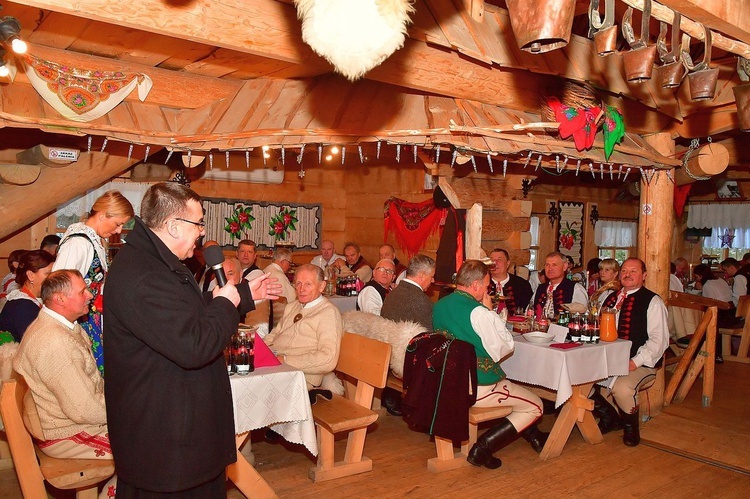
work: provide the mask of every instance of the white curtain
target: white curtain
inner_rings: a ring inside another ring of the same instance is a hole
[[[750,248],[750,228],[746,229],[733,229],[726,227],[713,227],[711,237],[704,238],[703,246],[709,248],[721,248],[725,247],[734,248]],[[730,246],[723,246],[721,238],[726,234],[734,236]]]
[[[539,216],[530,216],[530,225],[531,247],[539,247]]]
[[[606,220],[601,220],[596,223],[595,230],[595,244],[600,247],[613,247],[622,248],[637,246],[637,222]]]
[[[750,228],[750,204],[727,203],[725,204],[693,204],[689,205],[688,210],[687,227],[692,228],[713,228],[746,229]]]
[[[65,220],[65,224],[69,225],[73,219],[83,220],[96,200],[105,192],[112,189],[120,191],[123,195],[132,205],[137,216],[139,214],[141,202],[146,190],[152,185],[149,183],[138,183],[121,180],[113,180],[101,186],[100,188],[88,191],[87,193],[71,200],[65,204],[59,207],[56,214],[58,221]]]

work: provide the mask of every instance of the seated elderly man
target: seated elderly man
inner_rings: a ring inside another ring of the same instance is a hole
[[[360,292],[357,298],[356,309],[373,314],[380,315],[382,306],[387,295],[391,289],[391,285],[395,276],[395,265],[393,261],[384,259],[378,262],[373,272],[373,277],[364,287]]]
[[[419,253],[412,258],[406,271],[406,275],[399,286],[394,289],[385,299],[381,311],[381,316],[394,321],[412,321],[418,323],[424,327],[426,331],[431,331],[433,327],[432,314],[434,305],[426,293],[433,281],[436,270],[436,262],[430,257]]]
[[[279,299],[273,303],[273,309],[271,323],[275,325],[280,321],[287,304],[297,299],[296,291],[285,274],[291,269],[293,251],[287,248],[277,248],[274,252],[272,261],[264,270],[264,272],[276,278],[282,289]]]
[[[535,424],[542,415],[542,400],[528,390],[507,380],[500,361],[514,350],[514,341],[501,316],[491,310],[491,300],[488,293],[490,278],[488,267],[479,260],[466,260],[458,272],[456,278],[456,290],[436,303],[433,310],[433,323],[436,331],[443,331],[457,339],[470,343],[475,349],[477,361],[477,407],[492,407],[497,406],[510,407],[512,412],[480,436],[466,458],[473,465],[496,469],[502,465],[502,461],[492,455],[514,441],[519,435],[528,441],[536,452],[542,451],[548,435],[540,431]]]
[[[322,294],[326,285],[321,268],[311,264],[306,264],[299,267],[295,273],[294,284],[298,299],[287,305],[282,318],[265,339],[266,343],[275,351],[281,361],[304,372],[308,389],[326,389],[343,395],[343,387],[335,378],[333,371],[338,361],[341,340],[343,333],[343,323],[339,310],[326,298]]]
[[[348,242],[344,248],[345,261],[340,259],[335,261],[334,265],[340,269],[346,268],[353,273],[357,274],[363,282],[368,283],[372,277],[372,269],[369,263],[361,255],[360,247],[356,243]]]
[[[548,285],[538,287],[533,301],[534,312],[537,318],[544,317],[551,319],[557,314],[563,310],[563,304],[576,303],[588,307],[588,294],[582,285],[566,278],[570,265],[565,256],[558,252],[551,252],[546,256],[544,270]]]
[[[93,297],[78,270],[53,271],[42,285],[41,295],[44,305],[38,317],[27,329],[13,363],[14,368],[26,381],[37,409],[42,435],[34,435],[41,452],[56,458],[95,459],[113,459],[109,440],[104,395],[104,383],[92,354],[90,339],[75,319],[87,314],[89,303]],[[114,477],[105,487],[102,497],[113,490],[115,481]]]

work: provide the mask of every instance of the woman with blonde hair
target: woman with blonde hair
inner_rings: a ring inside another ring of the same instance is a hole
[[[608,258],[599,262],[599,274],[600,286],[591,297],[591,300],[595,300],[598,301],[600,307],[611,293],[619,291],[620,288],[619,277],[620,264],[614,259]]]
[[[110,190],[101,195],[95,202],[86,221],[72,224],[66,231],[60,244],[53,270],[68,269],[76,269],[82,274],[87,285],[94,296],[88,316],[85,321],[79,322],[90,338],[92,343],[92,351],[99,370],[103,376],[102,317],[103,287],[108,267],[107,253],[104,241],[112,235],[121,233],[123,227],[134,215],[133,206],[118,190]]]

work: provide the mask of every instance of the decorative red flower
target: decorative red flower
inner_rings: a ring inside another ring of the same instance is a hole
[[[240,224],[237,222],[232,222],[229,224],[230,230],[231,232],[236,234],[237,233],[240,231]]]
[[[285,213],[283,216],[283,223],[285,226],[290,224],[292,220],[292,216],[288,213]]]
[[[243,224],[248,222],[248,214],[244,212],[239,212],[238,214],[238,218],[240,223]]]
[[[284,224],[281,222],[276,222],[274,226],[274,230],[276,234],[281,234],[284,230]]]

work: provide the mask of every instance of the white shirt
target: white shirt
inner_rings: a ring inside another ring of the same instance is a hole
[[[383,304],[383,300],[380,295],[380,294],[376,288],[372,286],[367,286],[361,290],[357,298],[357,303],[361,311],[380,315]]]
[[[64,325],[68,328],[72,330],[75,328],[75,323],[70,322],[64,317],[58,313],[50,309],[43,305],[41,310],[46,313]]]
[[[727,283],[721,279],[711,279],[702,285],[702,297],[710,298],[725,302],[732,302],[733,298],[732,291]]]
[[[470,320],[471,324],[474,330],[480,338],[485,349],[492,359],[497,362],[510,354],[514,349],[514,341],[511,333],[507,330],[505,322],[498,314],[481,305],[471,311]]]
[[[589,301],[588,294],[583,286],[579,283],[575,283],[574,286],[573,297],[572,295],[571,303],[579,303],[587,306]],[[559,284],[553,284],[553,291],[557,288]]]
[[[680,279],[674,274],[670,274],[669,279],[669,290],[672,291],[684,292],[684,287]]]
[[[315,265],[319,267],[324,270],[328,266],[338,259],[344,259],[344,257],[334,253],[330,259],[326,261],[321,255],[317,255],[311,260],[311,264]]]
[[[748,283],[746,278],[744,275],[736,274],[733,279],[734,279],[732,290],[732,301],[737,308],[740,297],[746,295],[748,290],[747,287]]]
[[[647,311],[647,328],[648,340],[638,350],[632,360],[636,367],[646,366],[647,367],[654,367],[662,357],[669,344],[669,340],[668,319],[666,306],[660,296],[655,295],[650,302]],[[626,295],[630,295],[641,289],[640,288],[627,292]],[[616,317],[616,321],[619,326],[619,312]]]

